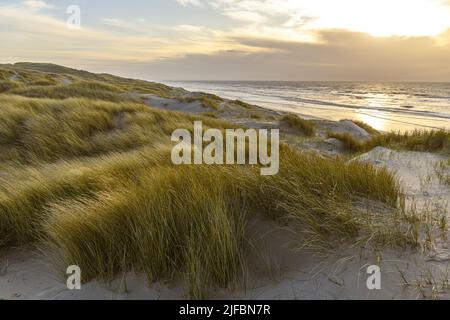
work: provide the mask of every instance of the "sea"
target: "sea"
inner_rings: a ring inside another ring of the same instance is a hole
[[[274,110],[291,112],[308,119],[324,119],[333,120],[350,119],[362,121],[381,131],[408,131],[416,129],[450,129],[450,83],[387,83],[365,82],[298,82],[268,81],[165,81],[166,84],[192,91],[212,93],[228,99],[237,99]]]

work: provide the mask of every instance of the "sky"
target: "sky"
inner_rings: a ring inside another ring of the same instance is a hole
[[[0,1],[0,63],[11,63],[20,61],[49,62],[82,69],[150,80],[213,80],[370,81],[450,81],[450,0],[127,0],[48,0]]]

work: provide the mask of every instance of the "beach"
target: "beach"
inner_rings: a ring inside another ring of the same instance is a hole
[[[11,88],[0,99],[5,107],[5,131],[10,139],[3,141],[0,180],[1,210],[0,299],[422,299],[448,299],[447,265],[450,258],[447,242],[450,192],[449,135],[447,131],[424,131],[412,133],[382,133],[364,122],[300,117],[295,113],[266,108],[246,102],[142,81],[80,72],[72,69],[50,65],[23,64],[1,68]],[[267,178],[249,166],[175,166],[170,163],[170,135],[176,128],[193,126],[196,119],[203,121],[205,128],[279,129],[281,142],[280,173]],[[81,290],[68,290],[65,269],[72,264],[80,265],[84,279]],[[368,267],[375,265],[382,270],[381,289],[372,291],[366,283]],[[24,79],[46,77],[50,83],[37,87],[28,85]]]
[[[20,304],[32,299],[37,314],[39,305],[54,311],[62,300],[99,301],[98,314],[116,309],[127,315],[138,309],[110,301],[144,300],[136,305],[151,316],[161,314],[166,318],[277,318],[285,314],[300,317],[308,312],[358,315],[351,302],[378,300],[366,312],[392,314],[379,300],[407,300],[408,305],[389,302],[389,307],[399,305],[401,314],[431,311],[422,304],[426,300],[450,300],[450,0],[195,0],[113,1],[1,0],[0,5],[0,305],[17,317]]]
[[[307,118],[324,119],[337,121],[343,119],[351,119],[365,122],[380,131],[450,128],[450,83],[417,83],[341,82],[312,82],[228,81],[165,81],[170,85],[184,88],[191,91],[201,91],[215,94],[230,99],[237,99],[274,110],[295,113]]]

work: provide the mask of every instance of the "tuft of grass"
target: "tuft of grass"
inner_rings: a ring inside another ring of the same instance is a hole
[[[240,100],[233,100],[235,101],[231,101],[235,104],[246,109],[251,109],[252,107],[253,106],[249,104]]]
[[[208,117],[214,118],[218,118],[217,114],[213,112],[202,112],[201,115]]]
[[[364,145],[361,143],[350,134],[348,133],[337,133],[329,131],[328,133],[327,131],[327,137],[330,138],[334,138],[340,140],[343,144],[345,150],[352,152],[360,152],[364,150]]]
[[[368,151],[378,146],[382,146],[397,149],[401,149],[413,151],[432,152],[438,152],[446,154],[450,154],[450,132],[445,130],[429,130],[431,131],[413,130],[415,131],[402,133],[398,132],[394,132],[379,134],[364,142],[360,142],[347,133],[343,134],[328,132],[326,136],[341,140],[348,151],[355,152]]]
[[[202,97],[200,100],[204,108],[209,108],[215,110],[219,110],[219,105],[218,101],[212,99],[207,97]]]
[[[281,118],[281,122],[282,121],[286,123],[291,127],[303,133],[304,135],[309,136],[314,136],[315,134],[315,125],[313,121],[303,119],[295,115],[289,114],[287,114]]]
[[[4,68],[0,68],[0,80],[3,81],[8,81],[13,73],[11,71],[3,69]]]
[[[20,88],[22,87],[21,83],[15,81],[5,80],[0,80],[0,93],[3,93],[11,90]]]
[[[39,98],[65,99],[68,98],[85,98],[117,102],[129,100],[120,94],[121,90],[115,86],[99,82],[91,81],[90,82],[84,81],[78,82],[66,85],[61,84],[55,85],[48,85],[30,86],[23,88],[9,90],[9,93],[26,97]]]
[[[263,117],[259,114],[254,112],[250,114],[250,118],[253,119],[260,119]]]
[[[53,86],[58,84],[58,82],[52,79],[46,80],[48,79],[43,79],[45,80],[37,80],[30,83],[31,86]]]
[[[208,109],[219,110],[222,99],[216,99],[214,95],[206,94],[200,94],[200,95],[184,97],[179,98],[181,101],[189,103],[198,102],[202,105],[203,108]]]
[[[443,184],[450,185],[450,159],[446,161],[441,161],[439,162],[435,165],[434,170],[439,181]]]
[[[226,171],[219,171],[209,168],[178,168],[162,167],[145,174],[138,179],[139,183],[131,183],[124,189],[96,194],[95,197],[74,200],[69,207],[66,203],[54,205],[50,211],[50,216],[44,225],[46,239],[62,256],[65,262],[79,263],[84,272],[85,279],[100,278],[111,279],[119,272],[134,270],[145,273],[150,283],[164,279],[171,279],[183,276],[189,295],[194,298],[204,298],[210,286],[225,287],[242,277],[243,264],[242,253],[244,242],[244,228],[246,217],[246,205],[237,189],[234,189]]]
[[[433,152],[441,152],[446,154],[450,154],[450,132],[446,130],[413,130],[415,131],[403,133],[397,132],[392,132],[375,136],[366,143],[366,149],[376,146],[386,146],[414,151]]]

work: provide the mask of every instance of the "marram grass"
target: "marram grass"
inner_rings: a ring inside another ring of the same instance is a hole
[[[328,137],[339,139],[344,143],[344,147],[349,151],[356,152],[361,152],[368,151],[378,146],[381,146],[398,149],[414,151],[431,152],[437,152],[445,154],[450,154],[450,131],[445,130],[416,130],[409,132],[393,132],[376,134],[366,141],[360,142],[349,134],[344,134],[329,132]]]
[[[290,114],[286,114],[288,115],[283,116],[281,120],[281,121],[285,122],[292,128],[297,130],[306,136],[310,137],[315,135],[315,125],[313,121],[307,120],[301,118],[296,115]]]
[[[397,224],[372,223],[370,216],[362,213],[358,205],[361,199],[380,202],[389,207],[398,207],[400,188],[393,174],[366,164],[322,157],[316,154],[301,153],[282,144],[279,175],[262,177],[257,166],[172,166],[170,135],[177,128],[192,128],[193,120],[202,120],[205,128],[234,128],[229,124],[212,118],[158,110],[135,102],[98,98],[98,91],[114,95],[127,91],[152,90],[163,96],[172,90],[165,86],[101,75],[97,75],[51,65],[23,64],[18,75],[29,81],[60,81],[63,76],[74,84],[70,96],[55,94],[51,100],[45,95],[60,89],[61,84],[40,85],[36,92],[48,92],[42,96],[30,98],[9,94],[0,97],[0,247],[7,248],[33,243],[46,246],[62,269],[75,263],[82,268],[84,282],[96,278],[108,280],[124,272],[137,272],[146,274],[149,283],[162,280],[180,280],[185,283],[187,295],[192,298],[205,298],[211,288],[240,286],[246,273],[246,224],[249,218],[261,215],[288,225],[298,234],[299,246],[314,249],[331,248],[335,242],[354,241],[364,232],[380,235],[384,229],[397,230]],[[62,72],[56,75],[35,71],[41,68]],[[36,86],[27,86],[22,94],[36,90]],[[79,92],[81,97],[71,97]]]
[[[281,173],[273,177],[260,177],[258,168],[249,166],[172,166],[170,159],[170,134],[176,128],[192,126],[193,116],[157,110],[138,104],[101,102],[84,99],[56,100],[1,96],[2,113],[1,168],[3,173],[0,177],[0,243],[5,247],[37,242],[45,243],[63,265],[76,264],[82,268],[85,281],[95,278],[110,279],[121,272],[132,271],[146,273],[149,282],[166,279],[183,279],[190,297],[203,298],[213,286],[224,287],[237,284],[243,277],[246,262],[244,255],[246,221],[250,215],[264,215],[270,218],[295,222],[306,244],[331,245],[331,237],[350,239],[357,236],[361,223],[354,214],[352,199],[362,197],[380,201],[396,206],[399,188],[392,174],[369,165],[324,158],[313,154],[302,154],[283,145],[281,152]],[[202,118],[205,126],[225,128],[227,124],[211,118]]]

